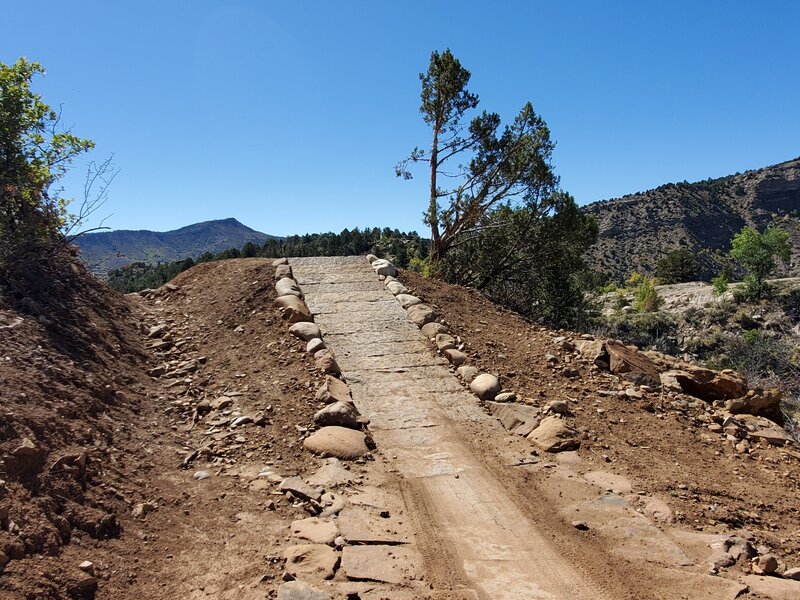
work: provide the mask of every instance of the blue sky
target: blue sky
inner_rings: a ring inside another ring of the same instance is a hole
[[[529,99],[547,122],[557,143],[553,162],[563,185],[581,204],[684,180],[693,181],[777,163],[800,155],[800,34],[800,3],[791,1],[617,2],[380,2],[274,2],[267,0],[94,2],[62,1],[4,2],[0,60],[8,63],[23,55],[44,64],[48,74],[36,86],[46,101],[63,106],[64,122],[98,144],[92,158],[101,159],[113,153],[120,171],[103,212],[112,228],[167,230],[198,221],[232,216],[255,229],[279,235],[366,226],[424,230],[425,172],[409,183],[396,178],[392,166],[415,146],[428,143],[428,133],[419,115],[419,72],[426,69],[431,50],[449,48],[472,73],[471,89],[481,97],[481,107],[510,120]],[[66,182],[69,191],[78,196],[85,166],[79,163]]]

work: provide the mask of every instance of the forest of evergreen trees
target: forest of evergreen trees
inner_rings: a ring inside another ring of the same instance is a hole
[[[346,256],[372,253],[391,260],[400,267],[406,267],[412,259],[424,259],[428,254],[429,242],[414,232],[402,232],[396,229],[364,228],[345,229],[338,234],[333,232],[290,236],[285,238],[267,240],[262,247],[250,241],[241,248],[231,248],[216,254],[207,252],[196,259],[189,258],[173,262],[153,264],[138,262],[107,272],[108,284],[113,288],[124,293],[134,292],[149,288],[157,288],[184,271],[199,263],[232,258],[301,256]]]

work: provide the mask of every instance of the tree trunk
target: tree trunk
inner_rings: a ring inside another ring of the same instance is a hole
[[[441,259],[441,242],[438,224],[438,194],[437,181],[438,159],[438,143],[439,127],[438,123],[434,130],[430,161],[431,174],[430,175],[430,198],[428,212],[428,218],[431,229],[432,239],[430,261],[433,265]]]

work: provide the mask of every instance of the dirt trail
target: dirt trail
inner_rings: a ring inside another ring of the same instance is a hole
[[[426,519],[420,519],[417,533],[421,547],[426,548],[425,565],[433,581],[459,576],[461,585],[488,599],[591,598],[618,597],[603,590],[562,557],[521,507],[502,482],[463,441],[456,422],[467,421],[495,430],[497,422],[480,409],[474,396],[466,392],[449,370],[447,361],[431,354],[422,335],[394,298],[377,279],[362,257],[294,259],[289,262],[329,346],[334,350],[360,410],[372,421],[370,426],[380,449],[402,476],[410,511],[424,511]],[[496,435],[507,438],[504,432],[496,430]]]

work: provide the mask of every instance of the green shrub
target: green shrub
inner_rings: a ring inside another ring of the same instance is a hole
[[[634,292],[634,308],[639,312],[654,312],[663,304],[663,300],[655,288],[655,282],[654,278],[642,275]]]
[[[727,274],[724,272],[722,272],[712,279],[712,284],[713,292],[715,296],[721,296],[728,290],[729,284],[729,280]]]

